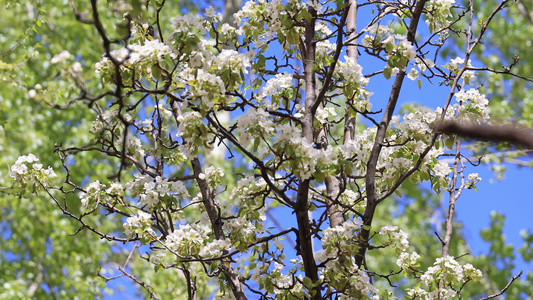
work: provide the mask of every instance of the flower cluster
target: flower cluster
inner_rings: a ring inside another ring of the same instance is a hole
[[[462,103],[461,110],[464,111],[468,111],[468,113],[474,116],[483,118],[484,119],[489,119],[489,111],[487,107],[489,102],[485,95],[481,94],[478,89],[472,88],[468,90],[462,90],[456,93],[455,94],[456,99],[461,105]]]
[[[389,239],[390,240],[386,243],[393,246],[401,251],[399,252],[404,252],[409,246],[409,242],[407,238],[408,234],[396,226],[384,226],[380,229],[379,234],[382,235],[386,235]]]
[[[428,25],[431,33],[433,33],[449,26],[450,22],[449,18],[452,16],[450,9],[455,2],[455,0],[431,0],[426,4],[426,8],[428,12],[426,22]]]
[[[61,52],[53,57],[50,61],[51,64],[58,64],[71,58],[73,56],[67,51],[65,50]]]
[[[103,184],[101,184],[99,180],[96,180],[88,185],[85,192],[81,193],[80,197],[81,203],[83,208],[88,209],[92,209],[97,205],[98,205],[101,199],[101,198],[105,197],[104,191],[105,187]]]
[[[414,60],[416,56],[416,52],[414,46],[407,40],[407,35],[395,34],[393,29],[384,25],[373,25],[365,30],[368,34],[363,37],[362,43],[365,47],[378,50],[385,50],[387,54],[388,63],[384,71],[385,78],[390,78],[394,68],[398,68],[400,70],[405,70],[409,62]]]
[[[417,57],[415,60],[414,68],[415,67],[418,69],[413,68],[408,72],[407,77],[412,80],[416,80],[420,74],[420,73],[425,71],[429,67],[434,67],[434,65],[435,65],[433,61],[429,59],[421,59]]]
[[[459,65],[464,64],[465,60],[464,59],[460,57],[455,57],[457,58],[453,59],[449,62],[444,65],[445,68],[454,73],[457,73],[459,69]],[[471,61],[469,60],[467,64],[467,67],[471,67]]]
[[[278,74],[273,78],[267,81],[266,85],[263,87],[262,92],[258,95],[257,99],[263,99],[268,96],[276,96],[281,94],[284,90],[293,88],[293,74],[284,73],[282,74]],[[273,99],[273,104],[275,101]],[[279,106],[279,101],[278,104]]]
[[[420,255],[416,252],[414,252],[410,254],[407,252],[401,252],[396,262],[397,265],[404,270],[406,270],[414,267],[417,266],[417,262],[420,257]]]
[[[323,231],[322,245],[323,251],[317,253],[316,256],[317,261],[325,261],[329,258],[337,258],[341,255],[348,257],[351,256],[355,256],[358,249],[358,245],[357,236],[353,233],[363,225],[362,221],[355,219],[343,222],[340,226],[332,227],[328,228]],[[335,268],[335,261],[326,262],[326,268]]]
[[[243,146],[247,147],[250,143],[253,137],[254,139],[254,145],[258,145],[262,137],[267,137],[271,136],[274,129],[274,124],[271,119],[269,114],[265,110],[261,108],[256,109],[252,108],[247,110],[244,114],[239,117],[237,125],[237,128],[240,133],[240,141]]]
[[[110,55],[114,61],[121,63],[120,67],[121,71],[133,75],[139,76],[145,72],[151,76],[156,76],[157,78],[160,72],[159,67],[155,64],[166,56],[167,56],[173,59],[177,58],[177,55],[173,49],[168,45],[158,40],[146,40],[143,45],[137,44],[132,44],[120,49],[112,51]],[[104,56],[102,60],[95,65],[96,72],[101,74],[103,82],[111,82],[114,77],[114,64],[110,58]],[[130,76],[125,76],[124,80]]]
[[[10,176],[17,181],[24,184],[35,181],[42,183],[46,183],[52,178],[57,177],[57,176],[51,167],[44,169],[42,164],[34,163],[40,160],[34,155],[30,153],[30,154],[21,156],[16,160],[15,164],[11,166],[11,172]]]
[[[263,178],[256,180],[252,177],[245,177],[237,182],[237,186],[233,189],[229,198],[233,200],[232,202],[236,203],[238,211],[238,217],[230,219],[224,224],[224,228],[235,242],[241,240],[241,241],[251,240],[255,239],[255,235],[264,232],[264,225],[263,221],[266,219],[264,211],[260,206],[267,194],[267,184]]]
[[[369,79],[363,76],[362,68],[359,64],[358,65],[352,57],[345,56],[343,61],[338,61],[333,75],[337,82],[338,89],[349,99],[353,99],[356,98],[361,100],[353,103],[354,107],[360,111],[371,110],[372,105],[368,100],[373,93],[367,90],[366,87],[369,83]]]
[[[232,247],[231,241],[230,240],[226,238],[227,239],[221,240],[215,239],[215,240],[204,245],[201,249],[198,255],[204,258],[209,258],[218,257],[224,254],[224,252],[229,251]]]
[[[420,287],[408,291],[408,295],[414,298],[423,296],[427,299],[446,299],[456,296],[456,290],[454,286],[462,287],[467,281],[473,280],[477,280],[482,277],[481,271],[475,268],[470,264],[460,265],[451,255],[446,257],[437,258],[437,259],[433,266],[428,268],[428,269],[421,277],[422,282],[426,285],[427,290]]]
[[[153,240],[157,236],[151,227],[152,222],[151,219],[151,215],[142,211],[138,211],[137,215],[132,216],[127,218],[125,223],[122,224],[125,230],[125,235],[132,238],[132,235],[137,234],[139,235],[142,243],[146,244]]]
[[[226,89],[224,83],[220,77],[214,74],[205,71],[201,69],[188,69],[183,72],[188,75],[187,77],[190,93],[191,100],[200,99],[200,104],[207,108],[213,108],[215,104],[219,103],[225,99],[225,95]]]
[[[175,230],[167,236],[164,245],[170,250],[185,257],[192,256],[198,256],[199,254],[208,242],[211,230],[208,226],[201,224],[188,224],[180,226],[180,229]],[[228,244],[224,241],[222,241],[217,244],[215,243],[211,248],[214,252],[224,248]],[[209,254],[204,252],[203,254]]]
[[[213,149],[213,145],[209,142],[211,141],[208,135],[208,127],[204,123],[204,121],[200,113],[193,111],[189,111],[178,117],[179,124],[177,137],[183,137],[184,143],[184,153],[188,158],[192,158],[196,157],[201,147],[205,147],[204,148],[208,153]]]
[[[302,138],[300,130],[288,124],[285,124],[277,128],[276,140],[274,146],[280,153],[284,153],[288,159],[286,163],[290,169],[302,179],[307,179],[313,176],[317,181],[323,182],[325,176],[334,170],[330,169],[338,158],[332,147],[325,149],[317,149],[311,143],[307,142],[305,138]]]
[[[207,168],[206,168],[204,172],[199,174],[199,178],[206,181],[209,187],[214,188],[221,185],[222,183],[222,178],[224,177],[224,173],[222,169],[218,167],[211,166]]]
[[[290,0],[285,2],[281,0],[274,0],[270,1],[260,0],[255,1],[249,1],[245,3],[241,10],[234,15],[236,24],[240,26],[237,33],[255,37],[253,40],[256,48],[263,48],[266,41],[272,40],[277,36],[281,45],[284,50],[290,50],[293,45],[297,45],[302,34],[301,27],[292,25],[297,21],[300,21],[309,16],[306,5],[296,0]]]
[[[165,178],[158,176],[155,179],[148,175],[141,175],[136,173],[134,179],[126,183],[126,189],[131,192],[132,197],[139,197],[139,205],[146,205],[152,208],[159,202],[161,198],[167,196],[167,195],[172,197],[179,201],[190,197],[190,196],[184,184],[179,181],[170,182]]]

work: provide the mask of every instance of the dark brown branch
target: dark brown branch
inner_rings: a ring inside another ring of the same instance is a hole
[[[480,299],[480,300],[484,300],[491,299],[495,298],[501,295],[510,287],[512,283],[516,280],[522,275],[523,271],[520,271],[517,275],[512,278],[504,288],[497,293]]]
[[[356,258],[356,264],[360,266],[363,264],[366,251],[368,244],[370,233],[370,229],[377,204],[379,203],[375,188],[375,180],[378,160],[383,146],[383,142],[385,138],[386,131],[388,127],[397,103],[404,78],[406,74],[402,69],[397,75],[390,94],[389,100],[382,119],[378,127],[375,140],[367,166],[366,184],[367,200],[367,206],[363,218],[364,225],[367,225],[366,229],[363,229],[360,236],[360,250]],[[407,39],[410,43],[414,44],[417,26],[425,4],[428,0],[422,0],[417,3],[412,17],[407,35]]]
[[[437,126],[436,130],[438,133],[453,134],[468,138],[486,141],[501,142],[508,142],[522,146],[528,149],[533,149],[533,131],[529,128],[518,128],[510,125],[500,126],[481,124],[465,123],[463,124],[456,122],[449,121]]]

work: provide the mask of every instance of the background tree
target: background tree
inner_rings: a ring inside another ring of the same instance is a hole
[[[435,60],[456,17],[468,19],[471,15],[448,1],[348,3],[248,2],[237,16],[236,27],[224,24],[212,8],[202,17],[176,15],[166,2],[110,1],[108,6],[94,2],[71,4],[70,10],[89,31],[65,30],[72,36],[55,35],[57,51],[50,47],[41,71],[49,72],[32,81],[32,61],[43,62],[31,57],[24,63],[26,70],[15,68],[24,46],[13,47],[5,65],[11,80],[19,71],[23,80],[15,81],[30,105],[19,104],[24,108],[50,113],[51,123],[68,132],[45,130],[49,148],[53,143],[65,169],[62,188],[58,188],[47,169],[40,169],[33,156],[22,156],[11,168],[11,176],[28,188],[26,202],[52,198],[59,210],[76,221],[61,233],[74,233],[77,241],[84,233],[121,243],[141,244],[145,260],[100,246],[124,268],[118,269],[149,295],[194,298],[211,293],[205,283],[219,281],[218,293],[243,299],[248,295],[325,298],[343,295],[354,297],[404,295],[404,286],[413,299],[426,293],[446,295],[473,293],[461,284],[479,277],[463,256],[459,266],[455,259],[469,250],[459,234],[452,241],[453,203],[465,188],[474,187],[478,177],[471,175],[465,183],[461,142],[449,136],[440,137],[432,130],[442,119],[486,119],[486,98],[471,86],[475,78],[468,60],[492,19],[508,2],[483,7],[490,10],[476,28],[466,27],[467,50],[443,67]],[[442,97],[442,110],[411,106],[403,118],[394,117],[404,77],[415,81],[419,75],[452,87]],[[427,192],[447,190],[451,201],[449,217],[438,238],[430,237],[431,207],[438,204]],[[391,80],[389,100],[381,110],[370,94],[381,76]],[[68,287],[41,288],[43,284],[14,272],[5,282],[17,282],[20,287],[32,285],[42,293],[66,292]],[[16,212],[17,184],[6,190],[6,210],[13,215],[6,233],[24,212],[30,215],[36,210]],[[483,280],[485,295],[503,288],[512,277],[507,273]],[[32,131],[10,114],[4,129],[15,138]],[[22,231],[11,237],[13,248],[7,248],[4,263],[24,259],[9,257],[17,243],[27,244]],[[358,13],[371,15],[358,31],[353,21]],[[449,154],[456,156],[453,171],[439,157]],[[94,255],[98,265],[110,266],[103,253]],[[274,212],[292,220],[277,227]],[[63,41],[87,41],[87,48],[70,46]],[[214,147],[227,150],[220,156],[207,156]],[[53,165],[58,172],[57,160],[41,158],[45,165]],[[430,181],[431,191],[416,185],[421,181]],[[48,258],[46,246],[33,258]],[[232,121],[218,120],[223,112],[231,114]],[[91,293],[100,293],[101,281],[96,281]],[[51,217],[49,202],[40,215]],[[415,199],[409,203],[395,199],[396,195]],[[70,254],[64,249],[53,247],[53,253]],[[48,242],[59,240],[55,228]],[[449,105],[455,92],[460,104]],[[358,62],[371,70],[364,76]],[[146,272],[146,265],[152,265],[158,273]],[[388,282],[402,284],[402,288],[392,289]],[[408,248],[406,231],[410,233],[412,247]],[[402,281],[401,271],[410,276]],[[357,59],[356,47],[364,60]],[[93,47],[102,44],[102,53]],[[42,40],[44,32],[33,37]],[[76,285],[71,291],[84,290]],[[62,76],[50,78],[56,71]]]
[[[90,298],[107,293],[125,293],[124,281],[119,281],[110,288],[103,290],[107,283],[98,273],[108,276],[121,276],[118,266],[122,265],[134,247],[97,239],[88,231],[81,231],[72,237],[79,227],[79,222],[62,216],[61,212],[51,205],[49,198],[28,191],[12,190],[13,184],[8,178],[9,167],[21,153],[39,153],[40,162],[60,170],[61,164],[53,150],[56,143],[72,144],[76,143],[87,144],[91,138],[89,132],[95,113],[87,107],[88,102],[77,102],[90,90],[99,86],[99,76],[89,69],[101,59],[101,51],[97,50],[100,40],[94,28],[82,22],[90,13],[90,3],[57,1],[4,1],[1,5],[4,15],[1,20],[0,63],[1,80],[0,89],[0,146],[2,150],[1,163],[5,167],[1,169],[0,223],[2,234],[0,245],[0,299]],[[114,168],[105,155],[97,153],[86,153],[83,161],[77,160],[76,168],[70,174],[87,182],[108,176]],[[180,275],[168,271],[164,280],[154,276],[153,268],[146,270],[144,262],[133,256],[129,261],[127,270],[144,270],[136,275],[159,290],[159,295],[183,296],[169,287],[179,286]],[[96,221],[103,231],[111,232],[123,230],[121,218],[98,216]],[[101,3],[102,19],[107,26],[113,27],[117,8]],[[197,6],[185,3],[174,5],[165,10],[165,18],[178,14],[181,8],[193,13]],[[64,195],[71,212],[80,213],[80,202],[77,194]],[[210,289],[205,287],[204,293],[209,293]]]

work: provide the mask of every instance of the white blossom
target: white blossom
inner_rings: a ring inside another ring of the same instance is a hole
[[[66,60],[70,59],[71,58],[71,54],[66,50],[63,50],[63,51],[53,57],[50,61],[51,64],[57,64]]]
[[[262,99],[268,96],[272,95],[281,91],[281,90],[293,87],[293,77],[292,75],[287,73],[282,73],[284,74],[278,74],[273,78],[267,81],[266,85],[263,87],[262,92],[258,95],[258,99]]]
[[[415,80],[417,79],[419,75],[419,71],[414,68],[412,68],[407,75],[407,77],[411,80]]]

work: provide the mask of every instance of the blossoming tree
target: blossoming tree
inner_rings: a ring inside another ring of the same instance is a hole
[[[101,62],[84,66],[84,60],[66,51],[58,52],[49,63],[63,67],[63,75],[72,79],[81,95],[64,104],[42,96],[41,87],[28,90],[30,98],[41,97],[50,106],[69,110],[78,105],[94,111],[90,142],[59,144],[54,148],[63,166],[61,184],[54,178],[59,171],[44,167],[33,154],[21,156],[11,167],[11,175],[22,187],[45,192],[63,214],[79,223],[78,232],[91,231],[98,238],[142,247],[144,259],[160,274],[174,269],[182,279],[174,286],[184,298],[195,299],[213,293],[217,298],[342,299],[448,299],[462,294],[470,282],[481,280],[483,274],[470,263],[462,263],[464,251],[452,241],[455,202],[465,189],[473,188],[480,179],[475,173],[465,176],[464,147],[460,139],[433,130],[444,121],[479,122],[489,120],[488,100],[477,85],[471,57],[493,19],[510,1],[499,2],[483,20],[476,20],[472,5],[463,7],[450,0],[394,1],[249,1],[234,16],[234,25],[222,22],[223,16],[210,7],[202,14],[179,15],[167,22],[161,16],[169,4],[164,1],[113,1],[115,19],[105,20],[97,0],[91,0],[86,12],[72,3],[76,18],[96,30],[104,49]],[[409,242],[409,234],[389,215],[378,214],[419,182],[426,182],[435,193],[447,193],[450,203],[445,225],[432,244],[439,245],[437,258],[427,263]],[[416,81],[419,87],[437,83],[448,88],[448,92],[434,98],[441,104],[436,109],[417,105],[404,114],[395,115],[404,81]],[[91,152],[105,158],[92,162],[111,165],[109,175],[95,180],[72,176],[72,170]],[[438,58],[451,33],[465,40],[465,47],[460,56],[441,64]],[[120,271],[156,299],[159,291],[127,270],[129,255]],[[122,219],[123,232],[107,231],[96,221],[103,216]],[[100,84],[88,86],[82,75],[85,68],[98,73]],[[379,90],[388,89],[387,101],[374,100],[373,81],[380,81]],[[76,194],[83,211],[73,211],[64,199]],[[405,275],[401,291],[391,283],[401,282]],[[392,260],[393,264],[379,265],[379,260]],[[118,32],[111,33],[113,21]]]

